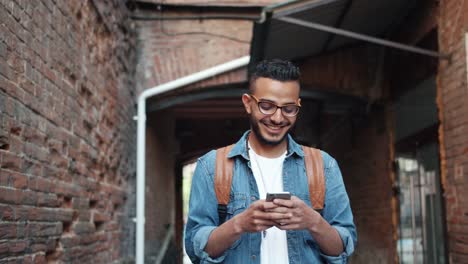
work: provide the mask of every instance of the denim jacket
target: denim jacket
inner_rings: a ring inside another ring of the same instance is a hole
[[[185,243],[186,251],[193,263],[260,263],[260,255],[261,233],[245,233],[227,250],[220,256],[212,259],[204,250],[211,233],[219,224],[216,195],[214,189],[214,176],[216,156],[217,151],[213,150],[201,157],[198,161],[192,180],[188,217],[185,234]],[[287,231],[288,256],[290,264],[317,263],[347,263],[347,257],[353,253],[357,240],[357,236],[349,201],[338,165],[330,155],[322,151],[324,166],[326,191],[325,196],[324,208],[321,213],[323,218],[338,231],[344,246],[344,252],[337,256],[328,256],[322,253],[311,234],[306,230]],[[243,211],[259,198],[257,185],[251,169],[246,143],[248,130],[239,141],[233,147],[227,157],[234,158],[234,169],[230,197],[230,202],[227,207],[226,221]],[[290,192],[311,206],[307,177],[304,164],[304,154],[302,148],[288,134],[288,150],[283,166],[283,181],[284,191]]]

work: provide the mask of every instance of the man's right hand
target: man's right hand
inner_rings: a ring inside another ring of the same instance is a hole
[[[267,202],[264,200],[260,200],[253,203],[243,212],[235,216],[213,230],[209,238],[205,250],[211,258],[215,258],[224,253],[234,242],[240,238],[242,234],[247,232],[251,233],[260,232],[274,226],[283,219],[288,219],[292,216],[288,213],[283,213],[282,207],[271,202]],[[278,208],[274,212],[270,211],[276,208]]]
[[[270,210],[280,207],[272,202],[267,202],[264,200],[259,200],[251,204],[249,208],[235,217],[234,218],[236,232],[242,233],[249,232],[251,233],[264,231],[265,230],[276,225],[279,220],[286,219],[290,218],[290,215],[278,212],[271,212]]]

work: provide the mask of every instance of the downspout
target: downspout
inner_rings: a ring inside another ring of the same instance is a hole
[[[217,75],[226,72],[245,66],[247,66],[250,60],[250,56],[245,56],[217,66],[175,80],[146,90],[141,93],[138,98],[137,127],[137,182],[136,186],[137,198],[136,218],[134,220],[136,223],[136,264],[144,264],[144,255],[145,239],[144,235],[145,219],[145,151],[146,137],[145,133],[146,127],[146,100],[151,97],[200,81]]]

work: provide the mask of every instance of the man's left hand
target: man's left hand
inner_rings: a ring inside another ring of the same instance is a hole
[[[270,211],[274,212],[285,213],[289,213],[290,218],[282,219],[278,221],[276,227],[282,230],[301,230],[305,229],[310,230],[321,221],[321,215],[310,207],[303,201],[296,196],[292,196],[290,200],[279,199],[275,199],[273,202],[274,204],[280,206]]]

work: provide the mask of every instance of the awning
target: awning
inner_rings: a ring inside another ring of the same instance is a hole
[[[251,49],[251,65],[263,59],[279,58],[293,60],[315,56],[325,52],[329,52],[360,41],[365,41],[387,46],[395,45],[399,48],[432,56],[446,58],[447,56],[415,47],[384,40],[386,35],[394,30],[414,9],[419,1],[415,0],[309,0],[305,1],[292,1],[264,8],[265,20],[254,25],[254,34]]]

